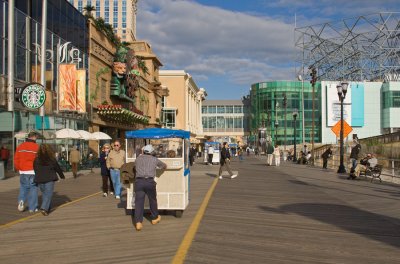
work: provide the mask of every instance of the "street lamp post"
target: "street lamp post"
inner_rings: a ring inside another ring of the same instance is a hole
[[[283,95],[283,99],[284,115],[284,151],[286,151],[287,140],[286,136],[287,136],[286,130],[287,126],[287,112],[286,114],[287,106],[287,100],[286,93],[284,93]]]
[[[293,162],[296,162],[297,160],[296,143],[296,119],[298,114],[298,110],[295,108],[293,112],[293,118],[294,122],[293,120],[294,132],[294,153]]]
[[[277,144],[277,129],[279,125],[278,118],[278,112],[279,104],[280,103],[276,102],[275,113],[275,124],[274,122],[275,129],[275,144]]]
[[[339,85],[337,85],[337,90],[340,103],[340,116],[341,120],[340,139],[340,164],[337,172],[340,173],[346,173],[346,170],[344,164],[344,153],[343,134],[343,126],[344,122],[343,117],[343,102],[346,96],[348,85],[348,83],[344,82],[343,82]]]

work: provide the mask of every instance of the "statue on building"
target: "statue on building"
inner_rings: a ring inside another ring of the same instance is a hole
[[[139,87],[139,74],[138,60],[133,50],[123,45],[121,45],[118,50],[114,57],[113,70],[111,84],[111,95],[117,95],[120,97],[126,97],[131,99],[134,101],[136,91]]]

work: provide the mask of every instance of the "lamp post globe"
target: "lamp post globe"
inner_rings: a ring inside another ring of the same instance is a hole
[[[298,113],[298,110],[296,109],[295,108],[293,112],[292,116],[293,114],[293,118],[294,134],[294,147],[293,162],[296,162],[297,160],[296,142],[296,121]]]

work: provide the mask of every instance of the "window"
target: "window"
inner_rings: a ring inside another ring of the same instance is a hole
[[[221,130],[225,129],[225,118],[221,116],[218,116],[216,121],[217,127],[217,129],[223,129]]]
[[[83,5],[82,0],[78,0],[78,8],[79,12],[82,12],[83,8]]]
[[[97,18],[101,16],[100,13],[100,7],[101,3],[100,5],[100,0],[96,0],[96,16]]]
[[[243,113],[243,106],[234,106],[234,113]]]
[[[208,106],[208,113],[216,113],[216,106]]]
[[[217,113],[225,113],[225,106],[217,106]]]
[[[226,113],[233,113],[233,106],[226,106]]]
[[[203,114],[207,113],[207,106],[202,106],[202,112]]]
[[[177,125],[175,123],[176,117],[176,110],[174,109],[164,109],[163,112],[163,122],[164,126],[169,128],[173,128]]]
[[[162,108],[166,107],[166,96],[162,96],[161,102],[161,106]]]

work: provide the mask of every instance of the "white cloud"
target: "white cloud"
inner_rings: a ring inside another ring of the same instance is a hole
[[[254,16],[244,13],[230,11],[214,7],[204,6],[192,1],[164,0],[143,0],[139,2],[137,27],[138,38],[148,40],[163,63],[166,69],[183,69],[187,71],[197,80],[203,80],[212,75],[226,76],[232,83],[246,85],[267,79],[287,78],[293,74],[288,71],[287,66],[279,66],[294,60],[293,26],[280,20],[264,16]]]

